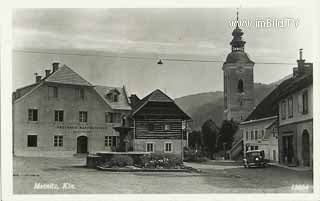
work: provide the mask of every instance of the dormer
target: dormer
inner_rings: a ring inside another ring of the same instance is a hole
[[[105,98],[112,102],[117,102],[119,101],[119,97],[120,93],[118,90],[118,89],[115,88],[110,90],[106,93],[105,97],[107,97]]]

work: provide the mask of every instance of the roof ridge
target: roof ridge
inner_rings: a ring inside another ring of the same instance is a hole
[[[158,102],[155,100],[150,100],[150,99],[152,96],[153,95],[157,92],[161,93],[163,95],[171,101],[174,102],[174,100],[169,97],[169,96],[159,89],[157,89],[152,92],[151,93],[151,97],[150,95],[149,100],[153,102]]]
[[[157,92],[161,93],[161,95],[163,95],[170,100],[170,102],[166,101],[168,103],[172,103],[185,115],[189,118],[190,118],[189,115],[184,112],[178,105],[175,101],[166,94],[159,89],[156,89],[150,93],[138,102],[136,106],[135,104],[135,108],[133,108],[132,116],[134,115],[149,102],[164,102],[163,100],[161,101],[154,100],[149,100],[153,97],[151,96]]]
[[[71,78],[66,79],[64,76],[69,74],[60,75],[59,73],[58,80],[54,80],[54,78],[55,78],[54,75],[56,75],[60,72],[64,70],[70,71],[71,75],[74,75],[78,77],[73,77],[74,78],[77,78],[79,83],[76,83],[77,86],[78,85],[94,86],[87,80],[74,70],[70,67],[65,64],[64,64],[55,71],[44,79],[43,80],[43,81],[48,82],[52,82],[64,84],[76,84],[74,83],[71,83],[75,81],[76,80],[72,80],[72,76]],[[53,79],[53,80],[49,80],[52,79]]]
[[[123,88],[121,86],[117,86],[105,85],[98,84],[94,86],[110,87],[113,88],[111,87],[116,88]]]

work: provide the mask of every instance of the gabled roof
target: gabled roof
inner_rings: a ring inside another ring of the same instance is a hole
[[[156,89],[148,95],[139,101],[138,103],[133,106],[132,117],[138,112],[146,105],[149,103],[168,103],[175,106],[181,115],[185,119],[192,119],[175,103],[176,102],[159,89]]]
[[[113,88],[111,89],[106,93],[109,94],[114,94],[115,93],[119,95],[120,94],[121,94],[117,88]]]
[[[28,93],[37,86],[40,84],[38,83],[34,83],[20,88],[18,89],[14,92],[13,93],[13,97],[12,95],[13,101],[14,101],[18,99]]]
[[[97,85],[98,86],[94,86],[94,89],[101,97],[112,109],[121,110],[131,110],[131,108],[129,104],[127,94],[124,88],[118,87],[103,86]],[[111,92],[109,91],[116,91],[119,93],[119,97],[117,102],[113,102],[106,97],[107,94]]]
[[[247,118],[245,121],[253,120],[263,118],[274,116],[278,115],[278,101],[279,101],[283,98],[288,96],[312,84],[313,82],[313,77],[312,68],[311,68],[302,75],[295,76],[283,81],[283,82],[270,93],[261,101]]]
[[[156,90],[152,92],[148,95],[146,96],[142,99],[134,106],[133,111],[135,114],[135,110],[136,111],[148,102],[174,102],[174,101],[160,90],[158,89],[156,89]]]
[[[267,121],[274,122],[276,119],[277,121],[278,116],[272,116],[270,117],[269,117],[257,119],[246,121],[241,122],[240,125],[245,125],[258,123],[265,122],[269,122]],[[270,126],[268,123],[267,127]]]
[[[48,82],[50,83],[69,84],[74,85],[89,86],[93,86],[92,84],[87,81],[69,67],[66,65],[61,66],[63,67],[59,67],[57,71],[53,72],[47,76],[43,78],[40,82],[35,83],[16,89],[16,90],[13,94],[13,101],[17,101],[22,98],[26,96],[39,87],[44,83]]]
[[[91,86],[93,85],[83,78],[77,73],[67,66],[65,64],[56,71],[49,76],[45,78],[45,81],[48,82],[58,83],[65,84],[77,85],[86,86]]]

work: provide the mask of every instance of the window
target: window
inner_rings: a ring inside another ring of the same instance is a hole
[[[112,94],[111,97],[111,101],[114,102],[118,102],[118,98],[119,100],[118,96],[119,98],[118,94]]]
[[[38,121],[38,110],[36,109],[28,109],[28,120],[31,121]]]
[[[54,86],[49,86],[48,88],[48,92],[49,98],[57,98],[58,96],[58,87]]]
[[[261,137],[263,140],[264,136],[264,130],[261,130]]]
[[[85,98],[85,92],[84,88],[77,88],[75,89],[76,95],[76,97],[81,99],[84,100]]]
[[[282,120],[286,119],[286,103],[287,102],[283,101],[281,103],[281,116]]]
[[[154,129],[154,125],[151,123],[148,124],[148,129],[149,131],[153,131]]]
[[[294,98],[290,97],[288,99],[288,118],[292,118],[293,116],[293,99]]]
[[[120,92],[116,89],[113,89],[109,91],[105,96],[105,98],[109,99],[111,102],[118,102],[119,100],[119,96]]]
[[[171,130],[170,129],[170,124],[165,124],[164,126],[164,130],[167,131]]]
[[[254,150],[254,146],[250,146],[250,150]]]
[[[117,137],[115,136],[105,136],[105,146],[108,147],[115,147],[117,143]]]
[[[165,143],[164,146],[164,152],[172,152],[172,143]]]
[[[243,85],[243,81],[241,78],[238,82],[238,92],[241,93],[245,90],[242,88],[244,88]]]
[[[250,139],[249,138],[249,134],[247,130],[246,132],[246,140]]]
[[[87,122],[87,118],[88,114],[86,111],[80,111],[79,114],[79,122]]]
[[[149,152],[154,152],[154,143],[147,143],[146,146],[146,151]]]
[[[54,147],[62,147],[63,145],[63,136],[59,135],[55,135],[54,138]]]
[[[258,131],[255,131],[255,140],[259,139],[258,138]]]
[[[258,146],[254,146],[254,149],[257,150],[258,150]]]
[[[302,113],[305,114],[309,113],[308,112],[308,91],[304,91],[306,92],[303,92],[302,97],[302,101],[303,109]]]
[[[272,130],[273,137],[276,137],[277,130],[276,127],[273,127]]]
[[[254,138],[254,133],[255,132],[251,131],[251,140],[255,139]]]
[[[28,135],[27,138],[27,146],[30,147],[37,147],[37,135]]]
[[[54,113],[54,120],[57,122],[63,122],[64,120],[63,121],[64,117],[64,111],[62,110],[55,110]]]
[[[108,123],[120,123],[121,121],[121,115],[120,113],[106,112],[105,115],[105,122]]]

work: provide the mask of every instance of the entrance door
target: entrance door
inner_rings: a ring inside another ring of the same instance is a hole
[[[310,147],[309,134],[307,130],[304,130],[302,136],[302,149],[303,165],[306,166],[310,166]]]
[[[85,136],[79,136],[77,139],[77,153],[88,153],[88,138]]]
[[[276,150],[273,150],[273,160],[276,161],[277,161],[276,156]]]
[[[291,135],[289,136],[283,136],[282,140],[283,142],[283,159],[282,159],[285,164],[289,164],[293,163],[294,154],[293,141],[293,136]]]
[[[293,140],[293,136],[291,135],[292,136],[288,136],[288,162],[289,164],[295,162],[293,161],[294,159],[294,155]]]

